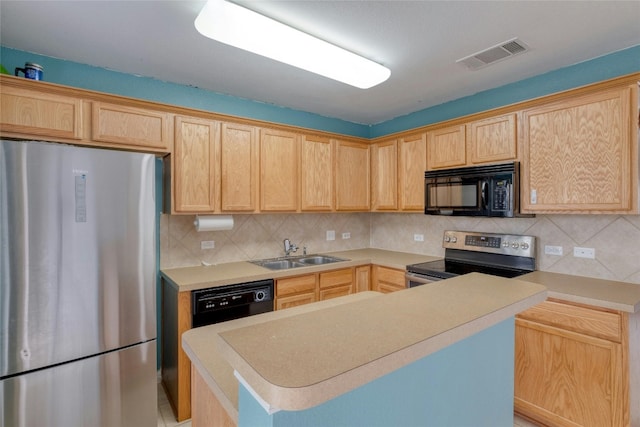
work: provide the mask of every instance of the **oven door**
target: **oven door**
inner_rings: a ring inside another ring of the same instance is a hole
[[[444,279],[438,277],[432,276],[428,276],[407,272],[406,271],[405,278],[406,288],[410,288],[430,283],[442,280]]]

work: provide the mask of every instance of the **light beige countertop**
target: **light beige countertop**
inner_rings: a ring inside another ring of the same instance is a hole
[[[227,322],[220,323],[191,330],[183,335],[183,348],[192,362],[192,366],[197,370],[229,415],[237,424],[238,416],[238,382],[233,373],[233,369],[220,353],[218,340],[213,338],[222,332],[265,322],[289,317],[342,304],[349,303],[383,295],[377,292],[368,291],[355,294],[282,310],[265,313],[259,316],[251,316]]]
[[[589,305],[632,313],[640,312],[640,285],[631,283],[548,272],[536,271],[519,277],[519,279],[541,284],[548,288],[548,297]]]
[[[196,367],[203,369],[212,382],[216,382],[212,366],[214,353],[228,362],[261,398],[274,408],[289,410],[300,410],[314,406],[351,390],[496,324],[546,299],[546,287],[534,283],[474,273],[373,298],[359,299],[348,303],[321,307],[313,304],[294,314],[290,309],[191,330],[183,334],[183,347]]]
[[[175,287],[181,292],[266,279],[275,279],[363,265],[374,264],[397,269],[404,270],[406,265],[439,259],[440,257],[376,249],[359,249],[355,250],[332,252],[327,252],[323,254],[345,259],[345,261],[322,265],[279,270],[272,270],[247,262],[237,262],[200,266],[165,269],[161,271],[162,275]]]

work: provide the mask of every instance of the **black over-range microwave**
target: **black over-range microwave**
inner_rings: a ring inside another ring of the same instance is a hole
[[[504,164],[469,167],[425,172],[425,214],[437,215],[509,217],[519,216],[519,162],[511,162]]]

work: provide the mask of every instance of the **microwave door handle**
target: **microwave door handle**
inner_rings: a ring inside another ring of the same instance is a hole
[[[487,181],[482,181],[481,186],[481,206],[483,210],[487,208],[488,204],[488,185]]]

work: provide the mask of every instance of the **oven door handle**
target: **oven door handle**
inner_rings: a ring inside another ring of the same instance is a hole
[[[443,279],[431,276],[427,277],[423,275],[413,274],[415,273],[405,272],[405,284],[407,288],[413,287],[410,284],[413,282],[421,285],[430,283],[442,280]]]

